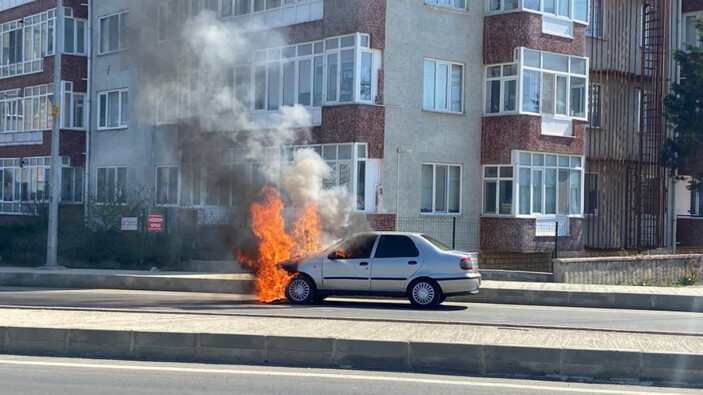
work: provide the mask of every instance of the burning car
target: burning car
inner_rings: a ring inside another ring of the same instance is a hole
[[[481,276],[478,271],[477,253],[468,253],[455,250],[424,234],[403,232],[367,232],[353,235],[322,252],[303,258],[289,260],[279,265],[293,276],[285,287],[286,298],[293,304],[304,304],[322,301],[327,295],[369,295],[407,297],[415,307],[435,307],[451,296],[478,293],[481,282]]]

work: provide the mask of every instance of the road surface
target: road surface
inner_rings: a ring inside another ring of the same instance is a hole
[[[446,303],[438,310],[414,310],[406,300],[377,299],[373,300],[333,298],[319,305],[293,306],[286,304],[263,305],[246,296],[235,295],[113,290],[68,290],[0,287],[0,306],[7,307],[70,308],[99,309],[129,311],[158,311],[205,314],[250,315],[258,316],[320,318],[448,323],[584,329],[655,333],[671,333],[703,335],[703,314],[695,313],[606,309],[466,303]]]
[[[229,365],[169,363],[30,357],[0,355],[0,375],[2,382],[0,394],[64,394],[68,395],[117,394],[270,394],[370,394],[374,393],[411,395],[442,394],[611,394],[624,395],[647,394],[694,394],[701,390],[642,386],[525,380],[479,377],[454,376],[333,369],[310,369]]]

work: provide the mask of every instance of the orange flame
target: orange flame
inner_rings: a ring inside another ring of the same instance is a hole
[[[284,205],[278,195],[278,191],[273,187],[267,186],[262,189],[263,203],[253,203],[250,208],[253,232],[260,241],[257,249],[258,258],[252,258],[242,251],[237,251],[237,259],[253,269],[256,277],[255,286],[256,295],[260,301],[268,303],[277,301],[285,298],[285,288],[290,279],[291,275],[276,265],[294,256],[307,254],[321,249],[320,235],[322,231],[320,218],[315,205],[307,203],[302,214],[293,225],[293,238],[285,232],[285,221],[282,215]]]

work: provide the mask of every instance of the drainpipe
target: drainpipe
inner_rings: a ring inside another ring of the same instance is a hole
[[[90,154],[91,144],[92,116],[92,93],[91,89],[92,75],[93,34],[92,25],[93,18],[92,11],[91,0],[86,3],[88,10],[88,15],[87,32],[89,40],[87,48],[87,78],[86,101],[85,105],[86,113],[84,117],[86,135],[85,138],[86,149],[85,156],[84,180],[83,185],[84,221],[88,220],[88,205],[90,178],[90,168],[91,158]]]

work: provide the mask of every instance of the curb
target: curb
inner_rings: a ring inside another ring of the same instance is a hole
[[[235,279],[216,279],[199,277],[195,276],[190,278],[176,275],[154,275],[150,273],[145,275],[125,274],[78,274],[55,272],[19,272],[15,273],[3,272],[0,276],[0,286],[61,288],[82,289],[114,289],[160,291],[210,293],[243,294],[253,294],[253,284],[249,274],[232,275]]]
[[[167,360],[247,364],[263,364],[314,367],[346,367],[400,371],[433,372],[437,373],[512,376],[519,375],[563,379],[589,379],[611,381],[625,380],[703,386],[703,355],[599,350],[559,349],[555,348],[387,341],[375,341],[327,338],[195,333],[170,333],[19,327],[0,327],[0,353],[129,359]]]
[[[703,296],[679,295],[644,294],[605,292],[600,293],[590,292],[568,291],[501,289],[482,287],[478,295],[465,296],[454,298],[455,301],[495,304],[511,304],[574,307],[647,310],[691,312],[703,312]]]

